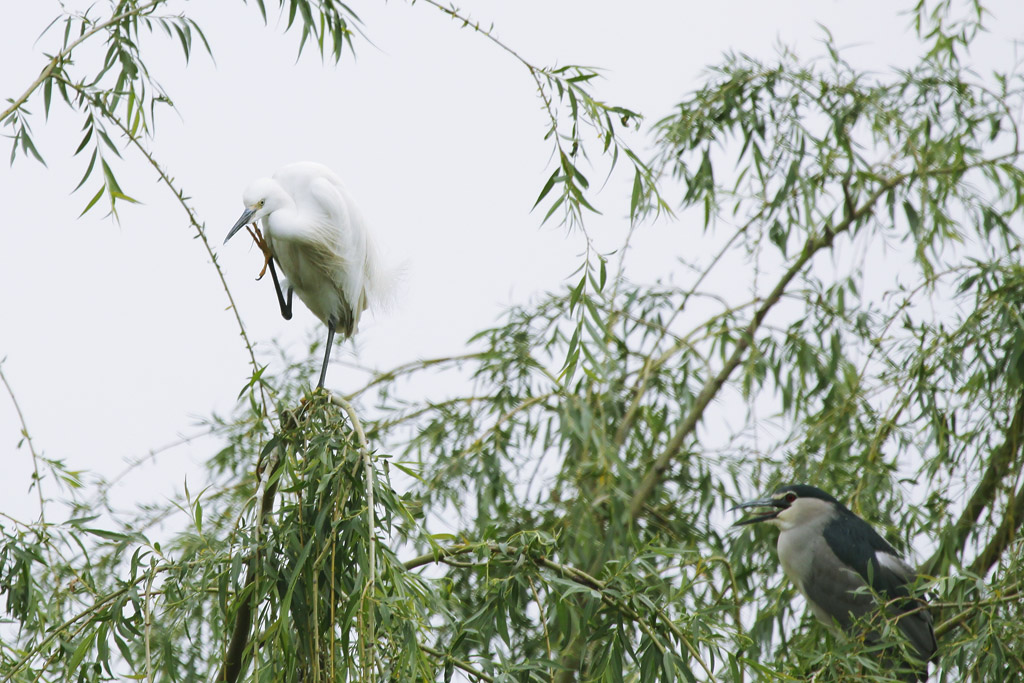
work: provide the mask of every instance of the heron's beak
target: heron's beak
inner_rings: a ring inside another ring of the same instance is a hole
[[[256,209],[251,209],[247,208],[242,214],[238,220],[230,230],[224,241],[225,244],[236,232],[251,221],[252,217],[256,212]]]
[[[735,522],[732,526],[742,526],[773,519],[779,515],[785,508],[779,506],[777,500],[769,497],[743,502],[729,509],[734,510],[752,508],[772,508],[772,509],[752,517]]]

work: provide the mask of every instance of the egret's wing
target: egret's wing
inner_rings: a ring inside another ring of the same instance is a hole
[[[326,239],[324,258],[332,272],[334,282],[340,287],[345,300],[351,309],[352,327],[357,323],[361,312],[367,308],[367,271],[368,237],[362,217],[355,205],[348,196],[343,186],[328,177],[314,179],[310,184],[309,191],[324,217],[323,234]]]
[[[385,270],[377,246],[369,227],[362,213],[339,177],[326,167],[309,162],[308,167],[314,167],[322,171],[321,178],[332,186],[341,198],[340,206],[345,208],[348,240],[346,247],[353,253],[352,263],[359,265],[358,277],[360,285],[357,289],[361,292],[363,302],[360,311],[372,303],[380,304],[391,294],[390,289],[398,275],[397,271]],[[320,184],[314,185],[319,193]]]

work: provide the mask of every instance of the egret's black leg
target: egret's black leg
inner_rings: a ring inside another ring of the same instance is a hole
[[[292,303],[293,289],[289,288],[288,293],[287,302],[281,290],[280,284],[273,259],[270,259],[269,265],[278,300],[282,315],[286,320],[290,320],[292,316]]]
[[[333,343],[333,339],[335,335],[335,326],[333,320],[328,320],[328,336],[324,360],[317,388],[321,390],[324,386],[325,378]]]

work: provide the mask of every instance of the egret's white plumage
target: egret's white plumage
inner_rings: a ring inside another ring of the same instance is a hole
[[[383,271],[376,248],[362,215],[339,178],[326,166],[310,162],[299,162],[288,165],[277,171],[272,178],[261,178],[251,183],[242,194],[245,210],[228,235],[225,242],[242,227],[250,223],[261,222],[270,257],[280,265],[285,279],[279,283],[271,260],[270,264],[283,316],[290,318],[291,296],[292,290],[329,329],[328,344],[319,386],[323,384],[335,329],[347,338],[356,331],[361,314],[371,303],[380,300],[389,278]]]

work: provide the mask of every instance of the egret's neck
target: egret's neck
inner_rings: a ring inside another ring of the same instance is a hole
[[[287,205],[270,213],[264,220],[264,230],[272,240],[308,240],[310,236],[308,226],[308,221],[289,198]]]
[[[293,233],[300,228],[300,217],[293,198],[278,185],[267,199],[268,203],[272,208],[263,219],[263,226],[265,231],[272,239],[275,237],[287,239],[289,234]]]

